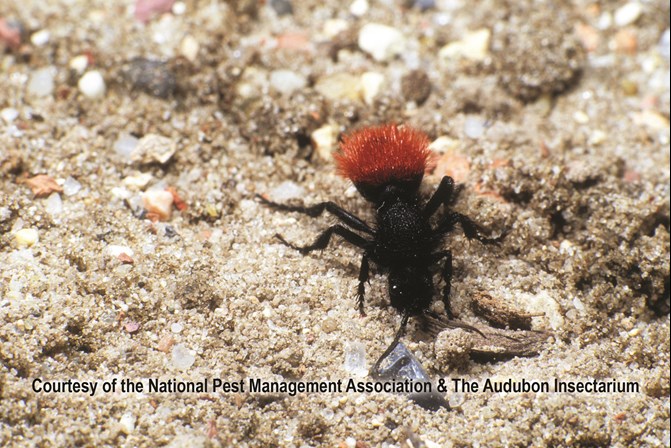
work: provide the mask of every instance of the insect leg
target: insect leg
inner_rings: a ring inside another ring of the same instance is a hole
[[[374,234],[374,230],[362,220],[353,214],[345,210],[333,202],[329,201],[316,204],[308,207],[302,206],[295,206],[273,202],[257,194],[256,198],[266,205],[276,210],[301,213],[313,217],[319,216],[326,210],[335,216],[341,221],[353,229],[367,233],[371,235]]]
[[[336,224],[323,231],[312,244],[305,246],[299,246],[288,242],[279,234],[274,235],[284,244],[304,254],[306,254],[315,250],[321,250],[327,247],[333,234],[336,234],[340,236],[346,241],[356,246],[364,249],[369,245],[368,241],[359,235],[341,225]]]
[[[468,217],[460,213],[452,212],[444,217],[443,221],[439,225],[435,234],[442,235],[449,232],[454,228],[455,224],[459,223],[464,231],[464,235],[469,239],[475,239],[484,244],[500,244],[508,232],[501,233],[498,237],[492,238],[484,236],[484,229]]]
[[[461,185],[455,187],[455,182],[450,176],[444,176],[436,190],[425,206],[422,214],[427,218],[431,217],[437,210],[441,204],[448,206],[452,205],[455,201],[462,187]]]
[[[452,311],[450,298],[451,290],[451,284],[453,272],[452,258],[452,254],[450,250],[446,250],[432,254],[432,262],[434,263],[439,261],[444,258],[445,260],[441,274],[445,284],[442,293],[442,298],[447,316],[451,319],[454,319],[454,315]]]
[[[358,308],[361,316],[365,316],[364,308],[364,304],[365,284],[369,279],[369,260],[368,256],[365,252],[362,258],[361,263],[358,280],[357,296],[356,296]]]

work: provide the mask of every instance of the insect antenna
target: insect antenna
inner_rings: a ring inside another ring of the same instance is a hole
[[[381,364],[384,359],[390,355],[399,343],[401,338],[405,332],[410,315],[410,311],[406,310],[403,315],[401,323],[392,343],[378,359],[374,365],[371,372],[371,376],[378,379],[381,375],[379,369]]]

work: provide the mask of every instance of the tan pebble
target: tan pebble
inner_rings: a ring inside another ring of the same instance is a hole
[[[630,96],[632,96],[638,94],[638,84],[634,81],[627,79],[623,79],[620,83],[622,89],[625,95]]]
[[[601,42],[601,38],[599,32],[593,27],[589,25],[582,23],[578,23],[575,27],[576,34],[583,46],[588,52],[592,52],[596,50]]]
[[[337,323],[334,319],[330,318],[326,318],[322,323],[322,330],[326,333],[330,333],[336,330],[337,328]]]
[[[166,137],[155,134],[148,134],[139,140],[137,144],[131,153],[130,157],[133,162],[147,163],[156,162],[163,164],[170,160],[176,151],[177,147],[176,143]]]
[[[315,90],[328,99],[334,101],[345,99],[356,100],[360,98],[361,85],[360,84],[360,78],[347,73],[338,73],[336,74],[319,79],[315,86]]]
[[[335,148],[337,135],[337,131],[335,127],[331,125],[325,125],[315,130],[311,135],[312,142],[319,157],[323,160],[328,161],[332,159],[332,152]]]
[[[634,31],[630,29],[626,28],[617,32],[610,44],[611,48],[616,51],[620,53],[629,54],[635,54],[637,50],[637,37]]]
[[[652,130],[659,131],[666,129],[667,131],[669,128],[669,119],[657,112],[652,110],[643,110],[645,111],[633,113],[632,117],[635,124],[640,125],[644,125]]]
[[[30,247],[34,245],[39,239],[39,235],[37,229],[27,228],[26,229],[22,229],[16,232],[14,235],[16,246],[20,248]]]
[[[340,33],[348,29],[349,25],[347,21],[342,19],[328,19],[324,24],[322,32],[326,38],[330,39],[335,37]]]
[[[577,123],[582,124],[586,124],[588,123],[590,119],[588,115],[583,111],[577,111],[573,113],[573,118]]]
[[[362,74],[360,82],[362,98],[367,105],[372,105],[375,98],[380,92],[385,82],[385,78],[383,74],[376,72],[369,71]]]
[[[187,59],[192,62],[196,60],[199,50],[199,43],[192,35],[186,35],[180,44],[180,53]]]
[[[157,350],[166,353],[170,352],[175,342],[175,341],[172,336],[168,335],[162,337],[158,343]]]
[[[476,61],[482,61],[487,57],[488,53],[489,45],[491,34],[490,30],[484,28],[472,32],[468,32],[461,40],[449,43],[440,49],[439,54],[439,58],[444,60],[464,58]]]
[[[174,199],[173,195],[169,191],[161,190],[152,190],[145,192],[142,196],[143,207],[149,212],[157,214],[160,220],[166,220],[170,218]]]
[[[123,184],[129,187],[134,187],[138,189],[142,189],[148,185],[153,178],[152,173],[140,173],[132,175],[123,178]]]

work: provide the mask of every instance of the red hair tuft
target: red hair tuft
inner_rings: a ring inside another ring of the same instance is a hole
[[[423,176],[431,152],[428,148],[429,140],[426,134],[418,130],[408,127],[397,127],[394,123],[380,126],[365,128],[345,136],[340,146],[342,152],[335,155],[339,174],[348,178],[356,184],[359,183],[377,186],[383,185],[398,180],[408,180],[418,176]]]

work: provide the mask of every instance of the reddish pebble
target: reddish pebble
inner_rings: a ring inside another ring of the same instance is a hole
[[[162,352],[167,353],[171,351],[173,344],[174,346],[175,340],[169,335],[167,335],[162,337],[158,343],[157,349]]]
[[[14,27],[7,23],[6,19],[0,17],[0,43],[4,42],[6,46],[10,48],[15,49],[19,48],[21,43],[20,29],[18,27]]]
[[[172,207],[174,200],[173,195],[170,191],[153,190],[149,190],[142,195],[142,200],[144,208],[149,212],[147,217],[153,221],[155,220],[148,215],[152,215],[162,221],[168,220],[171,215]]]
[[[36,198],[45,197],[49,196],[51,193],[56,192],[60,193],[64,191],[61,186],[57,184],[53,178],[44,174],[40,174],[28,179],[19,179],[17,183],[25,183],[33,192]]]
[[[188,207],[187,203],[181,198],[177,191],[174,187],[169,187],[165,189],[173,196],[173,203],[175,207],[177,210],[182,211],[186,210]]]
[[[121,261],[124,264],[133,264],[134,262],[133,258],[128,255],[129,254],[124,253],[120,253],[117,257],[117,259]]]
[[[132,334],[133,333],[137,332],[140,328],[140,324],[137,322],[131,321],[127,321],[125,322],[124,323],[124,327],[127,332]]]
[[[170,11],[173,5],[175,0],[136,0],[135,7],[135,18],[143,23],[147,22],[156,15],[162,14]]]
[[[631,55],[636,53],[637,49],[637,37],[634,31],[630,29],[622,29],[615,34],[612,44],[614,48],[617,52]]]
[[[470,170],[470,163],[469,159],[458,152],[454,150],[449,150],[439,157],[436,164],[436,168],[433,173],[441,177],[445,175],[452,177],[456,183],[462,183],[467,181]]]

